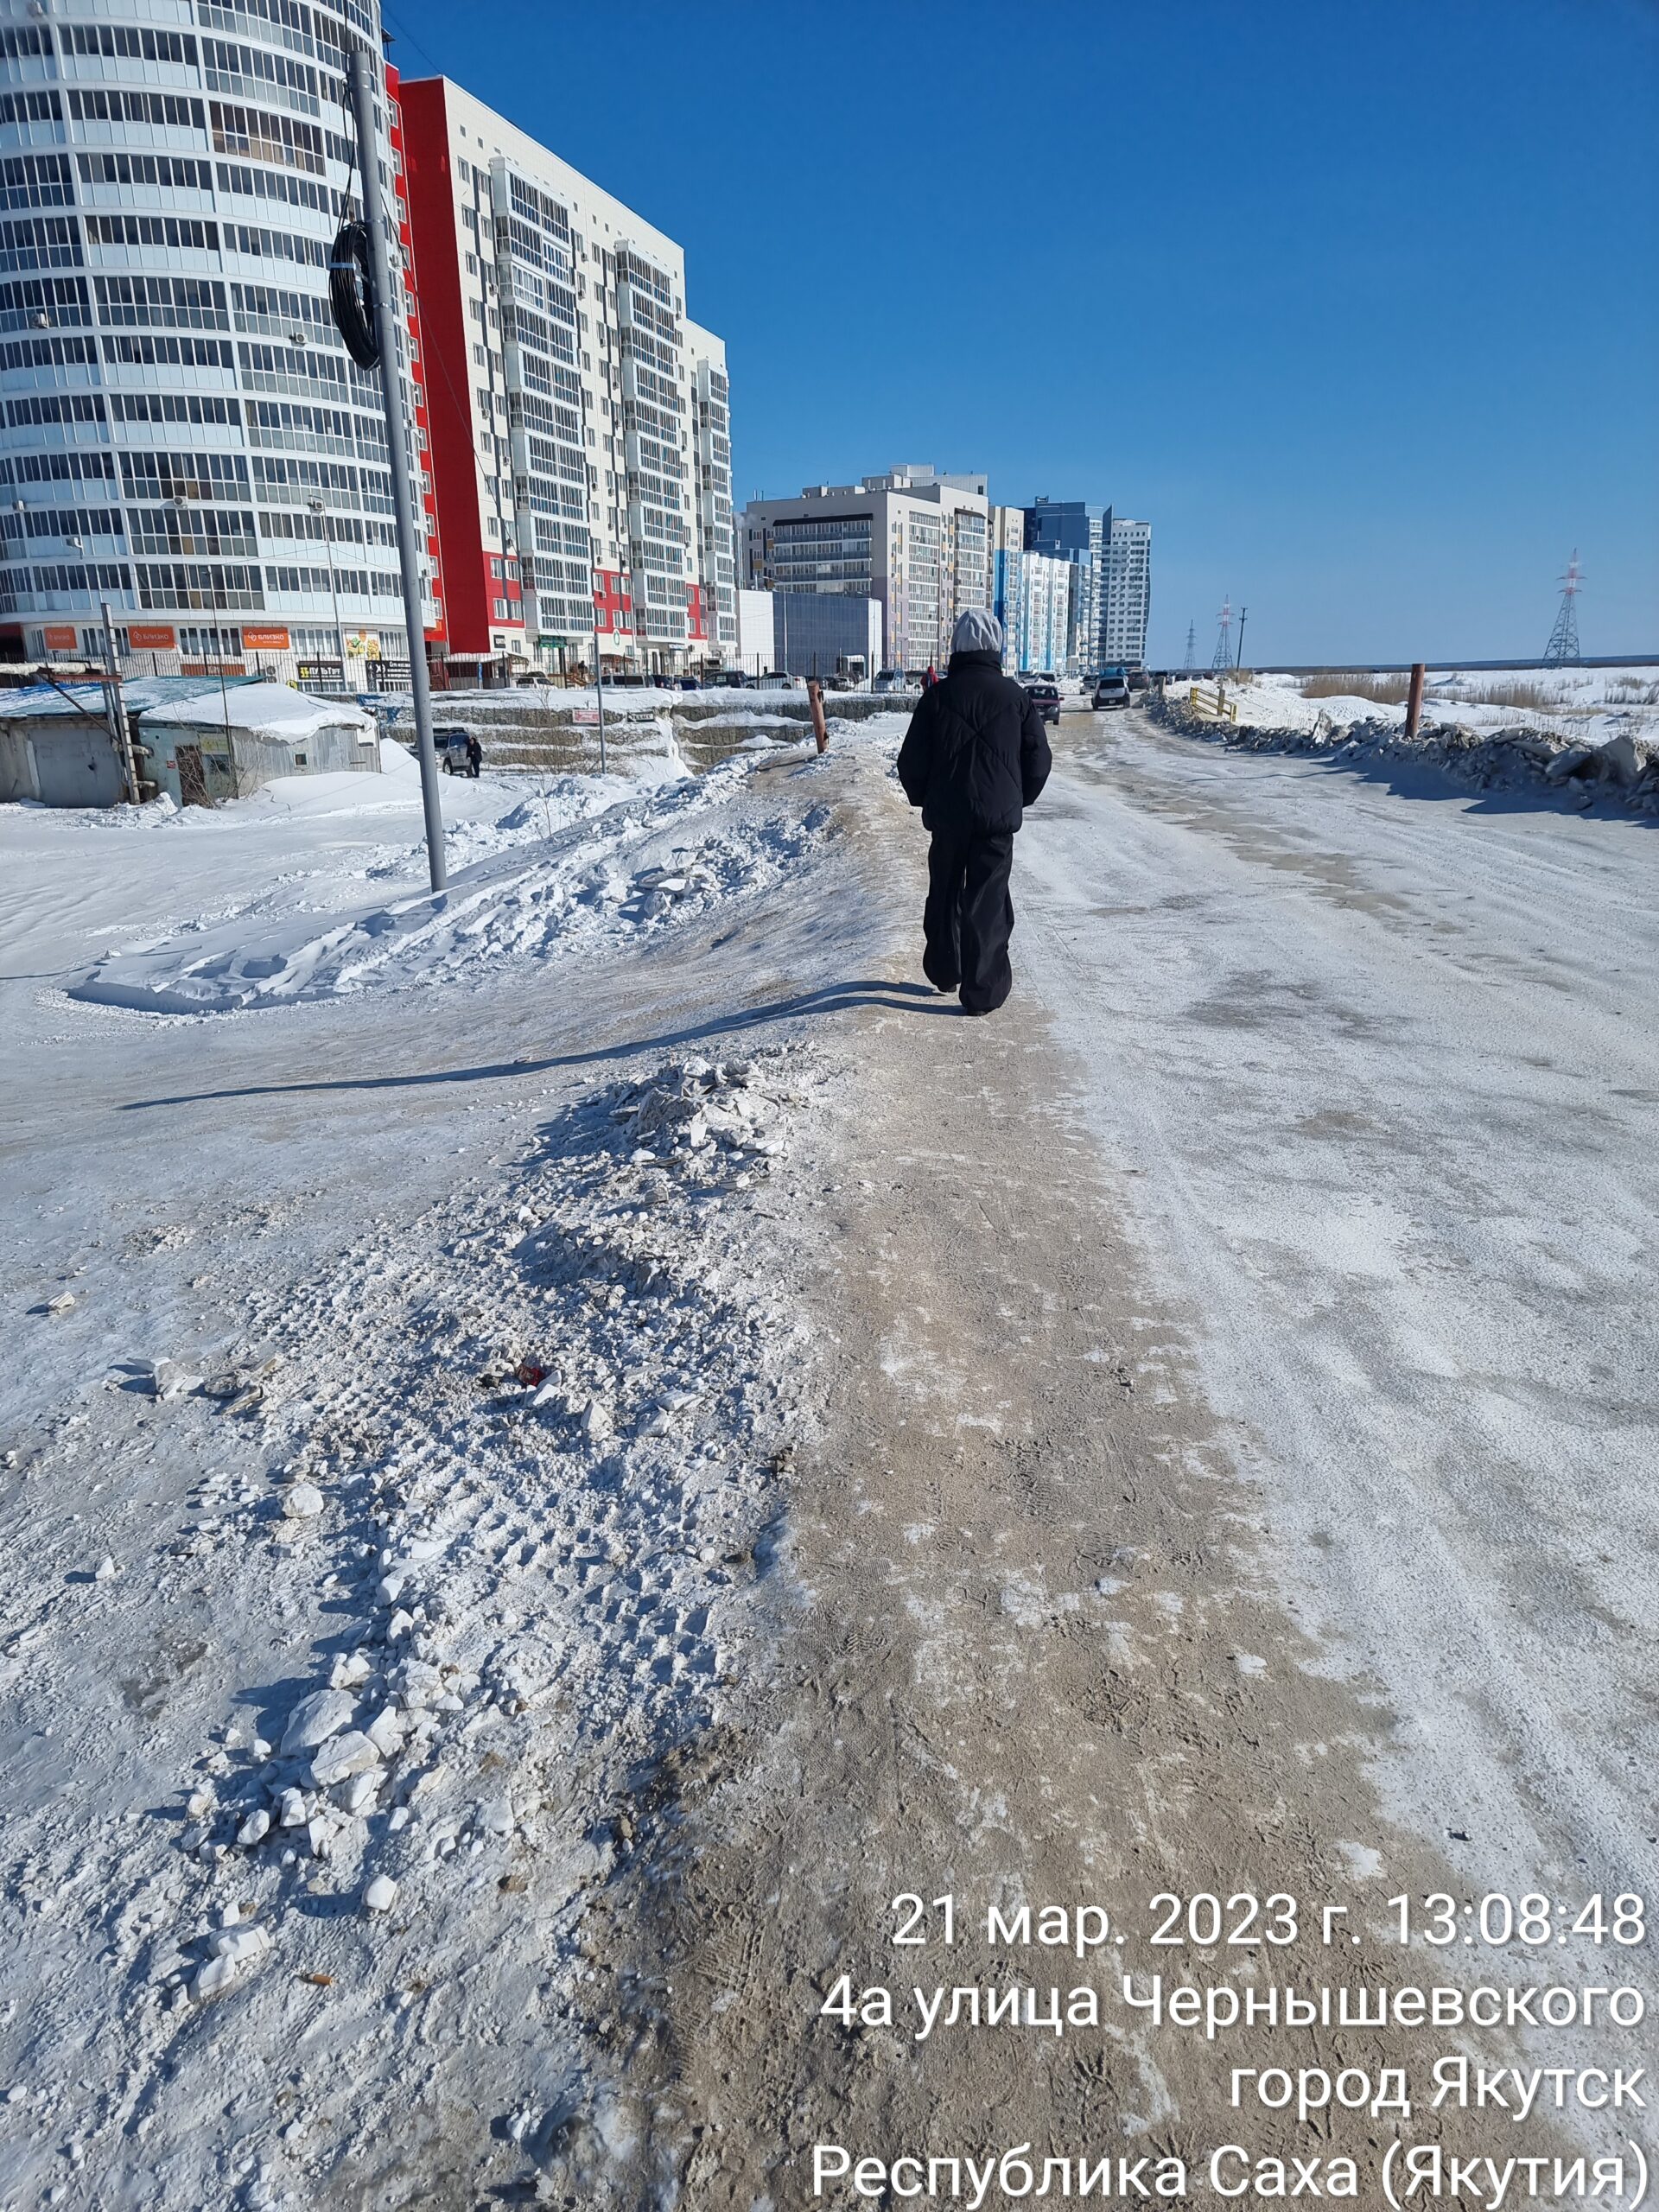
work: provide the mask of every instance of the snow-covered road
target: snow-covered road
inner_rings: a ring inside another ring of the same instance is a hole
[[[16,1356],[0,1370],[0,1489],[11,1567],[1,1609],[0,2196],[134,2212],[470,2202],[498,2190],[598,2207],[799,2202],[810,2132],[900,2126],[973,2145],[990,2112],[1034,2141],[1112,2143],[1168,2120],[1230,2126],[1203,2052],[1079,2068],[1072,2044],[841,2036],[817,2008],[897,1892],[1135,1898],[1239,1880],[1366,1905],[1455,1885],[1573,1897],[1637,1886],[1654,1833],[1656,968],[1657,830],[1627,814],[1510,803],[1323,760],[1241,753],[1172,735],[1135,714],[1062,722],[1054,779],[1018,842],[1015,998],[995,1022],[968,1022],[916,980],[924,838],[889,772],[901,718],[699,778],[494,779],[445,791],[455,894],[429,912],[409,777],[309,779],[206,816],[0,817],[0,994],[10,1094],[1,1213]]]
[[[1426,1840],[1466,1834],[1469,1873],[1496,1886],[1627,1882],[1655,1833],[1653,1674],[1659,1582],[1650,1503],[1658,1447],[1655,1223],[1659,1205],[1659,837],[1651,823],[1474,801],[1437,783],[1407,791],[1319,761],[1237,754],[1163,733],[1139,715],[1062,724],[1054,780],[1019,845],[1017,951],[1082,1066],[1075,1106],[1126,1174],[1154,1278],[1189,1309],[1210,1394],[1260,1486],[1261,1522],[1289,1601],[1338,1664],[1392,1712],[1389,1808]]]

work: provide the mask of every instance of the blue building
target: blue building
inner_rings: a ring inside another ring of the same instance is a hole
[[[1099,665],[1103,657],[1101,640],[1112,510],[1078,500],[1055,501],[1043,496],[1025,509],[1025,550],[1068,562],[1074,569],[1066,655],[1067,671],[1077,674]]]

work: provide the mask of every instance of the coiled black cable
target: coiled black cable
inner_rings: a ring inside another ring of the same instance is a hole
[[[369,234],[365,223],[348,219],[340,226],[329,259],[330,303],[334,319],[349,353],[359,366],[369,370],[377,366],[380,358],[376,333],[375,306]]]

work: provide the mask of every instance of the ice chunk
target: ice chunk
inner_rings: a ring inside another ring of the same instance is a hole
[[[323,1512],[325,1501],[321,1491],[312,1483],[302,1481],[290,1485],[284,1495],[282,1510],[285,1517],[296,1520],[304,1520],[316,1517]]]
[[[361,1771],[350,1777],[340,1794],[340,1802],[346,1813],[354,1816],[365,1816],[373,1808],[378,1795],[380,1777],[372,1771]]]
[[[346,1691],[331,1688],[316,1692],[301,1700],[292,1712],[280,1744],[284,1756],[314,1748],[346,1726],[355,1709],[355,1700]]]
[[[397,1895],[398,1885],[395,1879],[386,1875],[380,1875],[373,1878],[367,1886],[364,1894],[364,1909],[372,1913],[382,1913],[390,1910]]]
[[[140,1363],[140,1373],[148,1379],[151,1394],[159,1401],[167,1402],[186,1395],[200,1387],[202,1378],[199,1372],[188,1369],[173,1359],[163,1357],[152,1362]]]
[[[387,1707],[372,1721],[365,1733],[383,1758],[391,1758],[401,1746],[407,1727],[403,1716],[395,1707]]]
[[[319,1750],[312,1763],[312,1777],[319,1788],[327,1788],[354,1775],[366,1771],[379,1764],[382,1753],[366,1733],[354,1731],[333,1737]]]

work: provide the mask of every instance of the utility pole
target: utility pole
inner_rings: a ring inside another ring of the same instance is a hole
[[[350,73],[372,278],[371,308],[377,346],[397,530],[413,709],[417,735],[430,887],[434,895],[445,890],[447,872],[429,677],[424,649],[424,626],[414,503],[397,347],[393,290],[373,124],[373,56],[361,44],[352,52]]]
[[[121,700],[121,682],[114,630],[109,602],[102,603],[102,621],[107,681],[105,690],[106,709],[111,734],[125,774],[130,802],[136,805],[141,804],[139,783],[130,735]]]
[[[1241,605],[1239,614],[1237,650],[1235,664],[1236,668],[1242,669],[1243,642],[1248,608]]]
[[[308,510],[318,518],[326,543],[336,639],[336,653],[339,660],[341,687],[345,688],[343,630],[340,620],[332,529],[327,520],[325,503],[320,497],[308,500]]]

